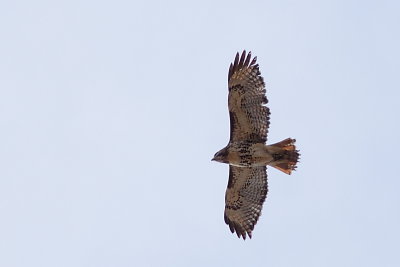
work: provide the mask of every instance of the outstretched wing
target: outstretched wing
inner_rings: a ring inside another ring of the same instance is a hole
[[[257,167],[236,167],[230,165],[229,174],[229,181],[225,196],[225,206],[224,219],[226,224],[228,224],[232,233],[236,232],[239,238],[246,239],[246,234],[251,238],[251,233],[261,214],[262,206],[265,200],[268,190],[266,168],[265,166]]]
[[[228,102],[230,118],[230,126],[231,130],[230,137],[230,142],[245,140],[256,142],[266,142],[269,124],[269,117],[270,111],[265,105],[268,101],[265,94],[266,93],[264,81],[259,70],[259,66],[256,63],[256,56],[251,61],[251,51],[247,55],[244,50],[239,60],[239,53],[237,53],[234,63],[230,65],[228,77],[229,94],[228,98]]]

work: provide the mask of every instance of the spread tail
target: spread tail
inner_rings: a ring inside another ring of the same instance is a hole
[[[294,144],[296,140],[294,139],[289,138],[277,143],[268,146],[268,149],[273,153],[274,161],[269,164],[271,166],[287,174],[291,174],[291,172],[295,169],[300,155]]]

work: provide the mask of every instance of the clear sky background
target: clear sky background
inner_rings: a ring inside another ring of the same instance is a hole
[[[332,266],[400,266],[399,124],[400,54],[399,1],[297,1],[293,0],[263,1],[6,1],[0,5],[0,266],[10,267],[151,266],[305,266],[309,267]],[[296,172],[290,176],[269,168],[269,194],[252,239],[244,241],[231,234],[223,220],[224,196],[228,178],[228,166],[210,161],[214,153],[226,145],[229,137],[229,118],[227,110],[227,71],[236,51],[250,50],[257,56],[261,72],[265,79],[271,113],[270,144],[288,137],[296,138],[302,156]]]

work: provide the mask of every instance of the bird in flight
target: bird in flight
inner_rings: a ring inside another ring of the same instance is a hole
[[[230,66],[228,76],[228,103],[230,122],[230,139],[228,145],[216,153],[212,160],[223,163],[229,164],[229,179],[225,196],[225,203],[224,220],[232,232],[245,239],[247,234],[251,239],[253,229],[259,218],[268,190],[266,166],[271,166],[289,175],[295,169],[299,157],[299,153],[295,146],[295,139],[288,138],[275,144],[266,145],[269,123],[270,109],[266,106],[267,102],[265,84],[255,57],[252,59],[251,52],[242,51],[241,57],[237,52],[234,62]]]

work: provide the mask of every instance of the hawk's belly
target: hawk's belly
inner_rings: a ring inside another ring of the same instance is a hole
[[[247,167],[266,166],[274,160],[272,155],[268,152],[267,147],[264,143],[251,144],[247,143],[233,143],[229,148],[228,161],[230,165],[241,167]]]

